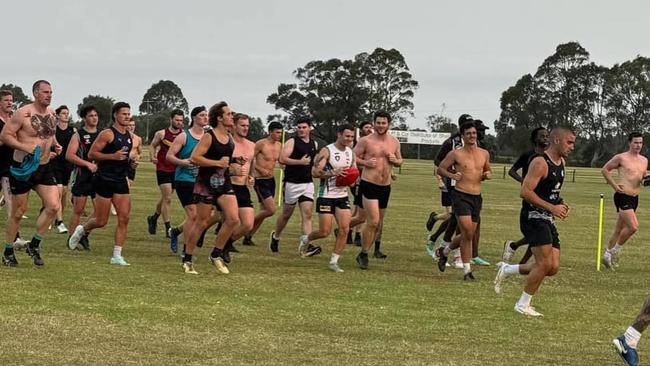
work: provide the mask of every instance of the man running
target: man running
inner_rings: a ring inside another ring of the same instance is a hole
[[[298,204],[302,222],[302,236],[312,232],[312,223],[311,223],[313,203],[314,187],[311,169],[313,165],[313,160],[317,152],[317,144],[311,137],[311,120],[307,118],[300,118],[296,124],[296,135],[286,141],[280,155],[280,163],[285,165],[284,172],[283,193],[283,211],[277,219],[275,231],[271,231],[269,249],[273,252],[278,252],[281,235]],[[299,252],[303,256],[312,256],[320,253],[317,247],[308,247],[306,252]]]
[[[361,232],[362,225],[365,220],[365,213],[362,207],[361,198],[359,191],[359,182],[357,182],[351,189],[353,197],[353,201],[354,207],[352,213],[353,217],[350,224],[350,229],[347,240],[348,244],[354,244],[359,247],[362,246],[361,239]],[[373,125],[371,121],[363,121],[359,127],[359,139],[360,139],[373,133]],[[362,166],[358,167],[360,173],[362,173]],[[354,236],[352,239],[352,232],[354,232]],[[380,252],[382,256],[384,254]]]
[[[330,270],[338,273],[343,271],[338,265],[338,261],[345,247],[351,217],[351,213],[348,195],[348,185],[340,185],[338,178],[347,176],[350,168],[355,167],[355,157],[351,148],[354,138],[354,127],[350,125],[343,125],[338,128],[336,141],[322,148],[316,157],[312,168],[313,176],[321,179],[318,196],[315,207],[319,217],[319,229],[300,237],[299,252],[307,252],[307,248],[312,241],[325,238],[330,234],[334,219],[338,227],[334,249],[329,264]]]
[[[387,112],[379,111],[374,114],[373,121],[373,133],[360,139],[354,150],[356,157],[357,164],[363,167],[359,188],[362,199],[361,206],[364,210],[366,220],[362,235],[362,249],[355,259],[361,269],[368,269],[369,262],[368,257],[368,252],[376,238],[377,233],[382,230],[384,218],[391,192],[391,178],[392,168],[401,166],[403,162],[401,155],[399,140],[388,133],[391,121],[391,117]]]
[[[192,260],[193,253],[202,232],[207,229],[212,217],[213,207],[219,207],[223,216],[223,225],[216,238],[215,245],[209,259],[219,273],[226,274],[230,273],[224,258],[224,247],[239,223],[237,200],[230,179],[229,168],[234,148],[234,144],[229,132],[233,127],[233,115],[227,103],[219,102],[211,107],[208,112],[208,120],[212,129],[204,134],[191,154],[190,162],[199,167],[194,188],[194,201],[196,205],[196,222],[193,228],[186,234],[186,249],[183,259],[183,268],[185,273],[197,274],[193,267]]]
[[[646,300],[640,311],[632,324],[628,327],[624,333],[616,338],[612,341],[618,354],[628,366],[638,366],[638,358],[637,345],[643,333],[650,323],[650,297],[646,299]]]
[[[33,189],[41,197],[43,209],[37,219],[36,224],[36,232],[27,246],[27,252],[32,258],[34,265],[43,267],[44,263],[40,254],[40,244],[47,229],[55,217],[60,207],[60,200],[50,159],[55,155],[61,154],[61,150],[55,139],[56,125],[56,116],[53,110],[49,107],[52,97],[52,88],[50,82],[43,80],[38,80],[33,85],[32,89],[34,98],[34,102],[19,108],[13,115],[0,134],[0,141],[7,146],[14,149],[10,171],[10,186],[12,197],[11,217],[7,220],[6,241],[3,259],[3,263],[8,266],[16,266],[18,263],[15,256],[13,244],[19,231],[20,221],[27,207],[29,191]],[[52,148],[56,151],[51,153]]]
[[[74,167],[65,157],[65,153],[72,137],[77,130],[69,125],[70,113],[67,106],[63,105],[55,110],[57,118],[56,135],[56,139],[62,149],[63,153],[57,156],[52,159],[52,165],[60,197],[60,209],[57,213],[54,225],[59,234],[68,233],[68,229],[65,225],[63,219],[63,214],[67,201],[67,192],[71,174]]]
[[[440,164],[437,170],[437,174],[456,181],[453,197],[453,211],[460,229],[460,235],[453,240],[451,244],[437,250],[439,271],[444,271],[448,256],[452,250],[460,247],[464,276],[464,281],[471,281],[475,279],[471,269],[472,249],[474,239],[480,220],[480,214],[482,207],[482,199],[480,187],[482,181],[491,179],[491,170],[488,151],[478,146],[478,133],[475,121],[463,123],[459,131],[463,139],[463,147],[450,152]]]
[[[156,165],[156,171],[157,183],[161,193],[161,197],[156,206],[155,212],[150,216],[147,217],[148,229],[149,234],[155,235],[157,227],[157,223],[158,217],[162,215],[165,227],[165,234],[169,239],[169,231],[171,227],[171,215],[170,210],[171,201],[174,188],[174,176],[176,167],[172,164],[168,162],[166,158],[168,150],[177,136],[183,131],[184,121],[184,112],[175,108],[170,115],[170,126],[155,133],[149,148],[150,150],[151,161]]]
[[[531,160],[536,156],[542,155],[549,145],[549,135],[547,129],[543,127],[536,127],[531,133],[530,140],[534,147],[534,149],[526,152],[521,155],[509,170],[508,175],[521,184],[528,171]],[[528,245],[524,236],[520,240],[516,241],[507,240],[504,244],[502,258],[504,262],[509,262],[517,249],[518,248],[523,245]],[[532,251],[529,247],[520,262],[520,264],[526,263],[532,255]],[[521,175],[517,172],[521,169]]]
[[[648,159],[640,153],[643,146],[643,135],[639,132],[632,132],[628,137],[628,150],[615,156],[606,163],[602,169],[602,173],[607,182],[614,190],[614,202],[618,215],[614,231],[609,241],[608,246],[602,257],[602,264],[607,268],[612,269],[614,261],[629,238],[637,232],[639,224],[636,215],[641,184],[648,168]],[[614,169],[618,170],[618,182],[612,177],[610,172]]]
[[[178,236],[184,232],[189,232],[195,223],[196,219],[196,206],[193,192],[198,169],[190,160],[191,154],[203,136],[205,131],[204,127],[208,125],[208,114],[207,110],[204,106],[194,107],[190,115],[191,121],[189,127],[179,134],[175,139],[167,154],[166,158],[168,162],[176,166],[174,181],[176,192],[179,200],[185,211],[185,219],[178,227],[170,229],[170,248],[173,253],[177,253],[178,247]]]
[[[111,204],[115,207],[117,214],[117,224],[115,232],[115,243],[110,263],[115,265],[128,266],[129,264],[122,255],[122,251],[126,238],[131,206],[128,182],[127,178],[130,162],[129,157],[133,142],[133,135],[127,130],[130,120],[130,105],[124,102],[118,102],[113,105],[111,113],[114,122],[112,126],[100,132],[91,146],[88,155],[89,159],[97,162],[97,169],[93,184],[96,193],[94,214],[84,225],[78,225],[68,241],[69,249],[76,249],[81,239],[95,229],[103,228],[108,222]]]
[[[70,228],[76,228],[79,224],[81,216],[86,206],[87,198],[90,197],[94,207],[95,191],[93,184],[93,177],[97,170],[97,165],[89,157],[90,148],[96,139],[98,134],[97,127],[99,118],[96,108],[91,105],[81,107],[79,114],[83,121],[83,126],[72,136],[65,155],[66,159],[75,166],[72,178],[72,191],[73,211],[70,218]],[[85,235],[80,240],[81,246],[88,251],[89,243]]]
[[[142,138],[135,134],[136,123],[133,117],[131,117],[129,122],[128,129],[133,137],[133,146],[129,157],[130,161],[129,169],[128,174],[128,178],[129,186],[131,186],[135,180],[136,170],[137,166],[142,155]]]
[[[265,219],[271,217],[275,214],[276,210],[275,194],[276,186],[274,170],[279,158],[282,147],[281,142],[283,127],[281,123],[274,121],[269,124],[268,129],[268,136],[260,140],[255,143],[253,170],[253,175],[255,179],[254,187],[261,207],[254,219],[253,226],[249,234],[244,237],[243,245],[255,245],[251,238],[257,231]]]
[[[559,269],[560,251],[560,238],[554,223],[555,218],[564,219],[568,217],[569,207],[560,196],[565,174],[564,166],[565,160],[574,148],[576,136],[573,131],[556,126],[550,133],[551,144],[544,154],[536,157],[531,161],[528,172],[523,181],[520,195],[523,199],[520,217],[520,228],[533,252],[534,261],[524,264],[502,264],[499,268],[494,283],[495,292],[501,293],[503,280],[508,276],[516,274],[527,275],[524,290],[520,298],[514,306],[515,311],[525,315],[537,317],[542,315],[531,306],[531,298],[538,290],[545,277],[555,275]]]

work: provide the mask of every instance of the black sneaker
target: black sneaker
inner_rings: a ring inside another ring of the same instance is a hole
[[[42,259],[40,255],[40,249],[38,248],[32,248],[28,245],[26,249],[27,254],[32,258],[34,265],[38,266],[42,266],[44,265],[44,261]]]
[[[225,263],[230,263],[231,261],[230,250],[228,250],[224,248],[224,249],[221,253],[220,257],[222,258]]]
[[[18,262],[15,256],[15,252],[9,255],[3,255],[2,259],[2,263],[6,266],[11,267],[16,267],[18,264]]]
[[[434,225],[435,225],[436,219],[437,218],[435,218],[437,214],[436,213],[432,211],[430,214],[428,219],[426,223],[426,227],[427,231],[431,231],[432,230]]]
[[[154,217],[155,216],[148,216],[147,219],[148,227],[148,231],[150,235],[156,235],[157,221]]]
[[[252,237],[248,236],[245,236],[242,242],[242,245],[247,246],[253,246],[256,244],[252,241]]]
[[[270,239],[269,246],[270,251],[275,253],[279,251],[279,239],[275,239],[274,237],[275,231],[272,231],[270,235]]]
[[[442,247],[440,247],[436,249],[436,255],[438,258],[437,264],[440,272],[444,272],[446,268],[446,264],[448,260],[448,256],[444,255],[444,251]]]
[[[319,246],[312,246],[310,243],[307,248],[304,254],[303,253],[303,257],[309,257],[317,255],[321,253],[322,251],[321,247]]]
[[[228,251],[234,253],[240,253],[240,252],[234,245],[234,243],[230,243],[230,245],[228,247]]]
[[[473,276],[473,272],[468,272],[470,273],[465,274],[463,278],[464,281],[475,281],[475,277]]]
[[[88,238],[88,234],[84,235],[83,235],[79,241],[79,243],[83,248],[85,250],[90,250],[89,240]]]
[[[378,259],[386,259],[387,257],[387,255],[383,253],[379,250],[375,250],[377,251],[374,251],[374,257]]]
[[[367,270],[368,268],[369,261],[368,258],[368,253],[362,252],[361,252],[357,255],[356,260],[360,269]]]

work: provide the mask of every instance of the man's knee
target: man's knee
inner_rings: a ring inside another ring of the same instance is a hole
[[[553,276],[558,273],[559,269],[559,263],[549,263],[548,265],[547,276]]]
[[[238,227],[236,226],[240,225],[241,221],[238,216],[235,216],[231,217],[226,217],[223,223],[224,226],[233,227]]]

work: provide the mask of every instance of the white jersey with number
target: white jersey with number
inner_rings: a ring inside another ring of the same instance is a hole
[[[327,164],[326,162],[325,171],[327,171],[341,168],[343,169],[351,167],[353,162],[353,152],[351,148],[346,146],[344,150],[341,150],[333,143],[326,146],[329,151],[329,158]],[[319,190],[319,197],[328,198],[339,198],[348,197],[348,186],[336,186],[336,177],[332,177],[327,179],[321,179]]]

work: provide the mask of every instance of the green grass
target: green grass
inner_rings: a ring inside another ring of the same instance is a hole
[[[142,164],[133,191],[133,208],[124,255],[132,265],[124,268],[109,265],[115,221],[113,217],[107,228],[91,234],[91,252],[70,252],[65,245],[66,236],[51,232],[43,239],[44,268],[34,268],[25,253],[19,254],[19,268],[1,268],[0,365],[86,365],[93,364],[160,365],[184,364],[189,365],[333,365],[555,365],[576,364],[609,365],[618,362],[610,343],[632,320],[647,295],[647,246],[649,233],[645,228],[648,206],[642,197],[638,213],[642,228],[622,251],[621,266],[616,272],[595,272],[598,194],[606,194],[605,237],[610,233],[615,217],[610,188],[594,178],[581,183],[565,183],[563,198],[572,206],[571,217],[558,225],[562,243],[561,269],[556,277],[546,280],[533,303],[546,317],[534,320],[517,314],[511,309],[522,290],[522,278],[509,278],[501,295],[493,293],[494,266],[475,269],[477,283],[462,283],[462,272],[451,269],[441,274],[424,253],[425,221],[431,208],[439,210],[439,193],[434,189],[430,162],[409,160],[395,183],[387,217],[382,247],[389,256],[385,262],[372,261],[368,272],[355,268],[356,247],[347,247],[340,264],[346,273],[335,274],[326,270],[333,239],[322,240],[323,255],[303,260],[297,257],[298,217],[293,218],[281,241],[281,253],[272,255],[266,249],[267,237],[274,220],[267,221],[256,238],[256,247],[244,247],[234,256],[230,276],[219,275],[207,264],[208,249],[199,251],[198,276],[183,275],[178,258],[170,254],[164,235],[147,235],[145,217],[152,211],[158,196],[152,165]],[[484,208],[482,218],[482,256],[495,264],[499,259],[504,239],[518,239],[518,184],[495,173],[497,178],[484,184]],[[22,232],[31,235],[39,202],[33,193]],[[181,208],[174,197],[173,222],[181,219]],[[643,358],[648,344],[642,340],[639,350]],[[595,177],[596,171],[580,170]]]

